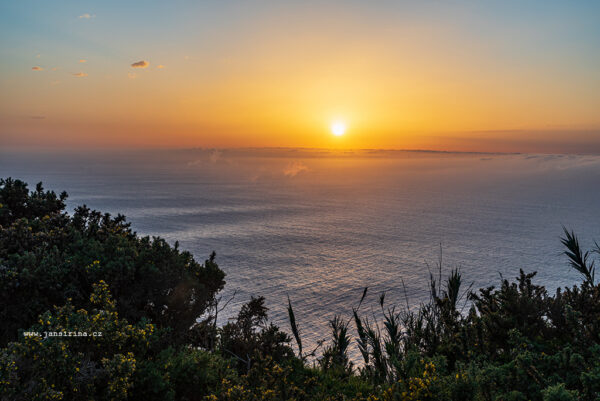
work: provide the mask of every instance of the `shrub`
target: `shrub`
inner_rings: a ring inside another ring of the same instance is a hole
[[[0,312],[0,346],[17,339],[19,329],[27,328],[34,322],[37,315],[51,309],[53,305],[64,305],[67,299],[77,308],[90,308],[89,296],[93,283],[104,280],[117,302],[119,314],[132,322],[148,319],[161,328],[170,327],[173,341],[180,343],[184,341],[189,329],[213,302],[215,294],[224,287],[224,275],[215,262],[214,252],[204,264],[197,263],[189,253],[179,251],[177,243],[173,248],[161,238],[139,237],[132,231],[121,214],[115,217],[92,210],[84,206],[76,208],[72,217],[65,212],[66,192],[57,197],[53,191],[44,191],[40,182],[35,191],[29,192],[25,183],[8,178],[0,181],[0,304],[4,305]]]

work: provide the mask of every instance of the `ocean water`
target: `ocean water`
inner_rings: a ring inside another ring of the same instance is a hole
[[[591,246],[594,239],[600,239],[600,157],[571,155],[479,154],[391,151],[359,151],[339,152],[296,149],[194,150],[67,153],[0,153],[0,175],[24,179],[32,185],[42,180],[46,188],[69,192],[68,209],[83,204],[102,211],[125,214],[138,234],[161,236],[189,251],[201,262],[214,250],[227,276],[223,299],[236,295],[224,313],[222,323],[253,295],[264,295],[272,321],[287,329],[287,296],[292,301],[306,348],[328,335],[327,321],[337,313],[349,318],[365,287],[370,287],[362,311],[369,314],[377,308],[378,295],[385,291],[388,305],[409,303],[412,308],[428,299],[429,267],[434,267],[442,252],[444,273],[460,266],[466,285],[473,283],[474,288],[499,284],[501,277],[515,278],[520,269],[538,272],[537,282],[546,285],[550,291],[580,282],[579,276],[569,268],[559,243],[563,225],[576,230],[585,246]]]

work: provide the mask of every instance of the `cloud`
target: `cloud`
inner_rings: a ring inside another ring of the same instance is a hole
[[[43,68],[39,66],[35,66],[31,68],[33,69],[31,70],[38,71],[43,71]]]
[[[131,64],[131,67],[136,68],[146,68],[149,66],[149,62],[148,62],[144,60],[140,60],[142,61],[135,62]]]
[[[84,59],[81,59],[80,58],[79,63],[85,63],[88,61]]]
[[[165,68],[165,66],[161,64],[160,64],[155,68],[161,69]]]
[[[214,164],[215,163],[220,159],[222,155],[222,151],[218,150],[219,149],[215,149],[210,153],[209,158],[210,162]]]
[[[135,73],[130,73],[132,72],[128,73],[128,78],[131,79],[135,79],[137,78],[137,74]]]
[[[223,152],[218,149],[209,150],[208,156],[208,162],[211,164],[215,164],[219,162],[222,158]],[[203,154],[202,157],[191,161],[187,162],[187,167],[197,166],[201,166],[206,165],[207,161],[205,155],[207,154]]]
[[[41,58],[41,54],[38,54],[34,57],[38,58]]]
[[[96,15],[94,14],[85,13],[77,17],[80,19],[92,19],[96,17]]]
[[[54,67],[50,70],[55,71],[59,70],[58,69],[58,67]]]
[[[299,174],[306,171],[309,171],[309,168],[303,163],[299,161],[293,161],[295,162],[290,162],[287,166],[283,171],[283,174],[288,177],[294,177]]]
[[[81,72],[77,72],[79,73],[74,73],[73,76],[78,77],[87,77],[88,75],[87,73]]]

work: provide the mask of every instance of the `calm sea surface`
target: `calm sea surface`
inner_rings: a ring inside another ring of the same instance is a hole
[[[69,209],[82,204],[105,212],[125,214],[138,234],[160,236],[192,252],[201,262],[215,249],[218,263],[228,275],[223,299],[238,291],[227,312],[232,315],[252,295],[265,295],[272,319],[287,329],[287,295],[292,300],[305,342],[313,342],[328,335],[327,320],[337,313],[348,317],[366,285],[369,289],[365,312],[376,308],[378,294],[386,290],[388,302],[405,304],[402,280],[412,307],[427,299],[428,265],[435,265],[442,247],[445,272],[460,266],[466,282],[478,287],[498,284],[501,276],[513,278],[520,269],[538,272],[537,281],[552,290],[579,282],[579,277],[568,267],[559,242],[562,224],[575,230],[587,247],[600,237],[600,156],[458,154],[421,152],[333,152],[302,150],[197,150],[70,154],[0,153],[0,175],[24,179],[32,185],[42,180],[46,188],[69,193]]]

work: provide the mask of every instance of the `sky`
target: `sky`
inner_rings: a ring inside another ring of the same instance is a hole
[[[600,1],[285,1],[105,1],[0,1],[0,147],[11,149],[243,147],[271,147],[417,149],[499,152],[565,153],[600,153]],[[332,135],[333,124],[345,126],[343,136]]]

